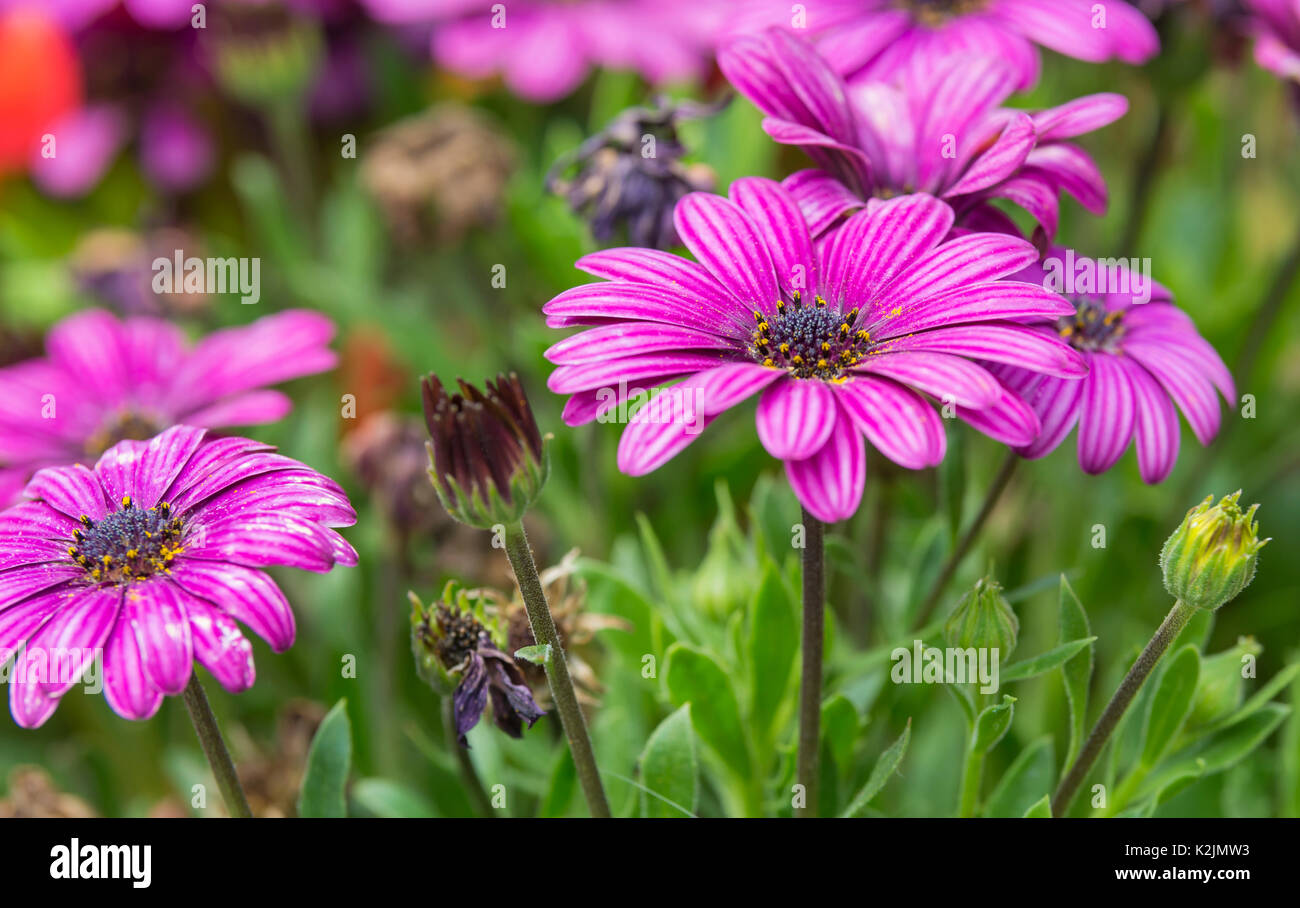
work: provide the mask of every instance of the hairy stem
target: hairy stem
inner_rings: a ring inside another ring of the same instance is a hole
[[[193,672],[182,696],[202,747],[230,816],[240,818],[252,818],[252,813],[240,783],[233,763],[207,698],[199,681],[197,672]]]
[[[565,655],[540,580],[522,522],[506,526],[505,541],[506,550],[524,601],[536,644],[551,646],[551,653],[545,669],[553,701],[569,743],[578,778],[592,817],[609,818],[611,814],[600,777],[588,731],[567,666]]]
[[[824,525],[805,508],[802,515],[805,534],[802,556],[802,651],[799,717],[799,737],[796,779],[803,788],[805,806],[795,812],[800,817],[816,817],[819,792],[820,723],[823,660],[825,583],[824,564]]]
[[[1165,652],[1195,612],[1195,608],[1177,601],[1126,675],[1110,700],[1090,733],[1073,765],[1062,780],[1051,802],[1053,816],[1062,816],[1067,812],[1076,793],[1137,693]]]
[[[960,800],[958,816],[962,818],[971,818],[975,816],[982,776],[984,758],[983,754],[978,752],[974,746],[974,729],[970,735],[964,760],[960,792]]]
[[[474,808],[481,816],[492,817],[496,815],[467,749],[459,744],[454,712],[454,698],[449,695],[442,698],[442,708],[446,746],[454,751],[461,776],[467,790],[467,794]]]

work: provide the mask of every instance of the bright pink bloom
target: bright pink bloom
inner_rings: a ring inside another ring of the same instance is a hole
[[[1057,229],[1060,192],[1066,191],[1094,214],[1105,214],[1108,188],[1096,164],[1080,147],[1066,140],[1112,123],[1127,111],[1127,99],[1117,94],[1094,94],[1037,113],[1000,107],[1016,87],[1015,72],[997,59],[952,56],[919,71],[906,89],[876,81],[847,86],[809,42],[786,31],[772,28],[765,33],[733,40],[719,53],[719,63],[728,80],[767,115],[762,126],[776,141],[801,147],[821,169],[793,174],[784,183],[802,205],[817,236],[867,199],[920,191],[939,196],[953,205],[962,226],[1016,232],[1007,219],[989,203],[993,199],[1009,199],[1033,215],[1050,238]]]
[[[24,490],[29,500],[0,514],[0,658],[8,660],[24,645],[9,674],[10,709],[18,725],[41,726],[102,650],[104,692],[111,709],[127,719],[143,719],[155,714],[164,696],[182,693],[198,659],[229,692],[243,691],[255,682],[252,648],[236,622],[242,623],[280,652],[293,644],[295,618],[282,592],[261,569],[278,564],[319,572],[357,564],[356,552],[332,527],[353,525],[356,515],[340,487],[328,478],[258,442],[240,438],[207,439],[206,430],[178,425],[147,441],[122,441],[107,451],[91,470],[80,464],[40,470]]]
[[[72,315],[51,328],[46,340],[47,356],[0,369],[0,505],[10,502],[37,468],[92,460],[119,439],[147,438],[178,422],[201,427],[247,426],[277,421],[291,410],[290,398],[265,386],[331,369],[337,358],[327,346],[335,331],[331,321],[318,313],[295,310],[268,316],[246,326],[215,331],[191,347],[176,326],[159,319],[133,318],[121,321],[105,311],[93,310]]]
[[[1300,83],[1300,0],[1244,0],[1244,5],[1251,16],[1249,28],[1255,35],[1255,58],[1260,65],[1289,81]]]
[[[1100,62],[1116,59],[1129,63],[1143,63],[1159,51],[1158,36],[1147,17],[1122,0],[880,0],[823,0],[808,4],[808,29],[819,33],[818,45],[840,74],[852,81],[892,81],[904,73],[929,71],[951,54],[971,55],[1003,61],[1015,71],[1017,89],[1029,89],[1037,80],[1041,63],[1036,44],[1080,60]]]
[[[1177,408],[1182,410],[1199,442],[1207,445],[1218,432],[1221,417],[1215,389],[1231,404],[1236,400],[1233,379],[1216,350],[1199,335],[1191,319],[1173,304],[1172,293],[1147,277],[1132,274],[1128,268],[1075,257],[1073,253],[1056,246],[1048,258],[1014,277],[1064,291],[1077,310],[1051,327],[1038,328],[1042,335],[1065,338],[1089,363],[1089,374],[1082,382],[1064,381],[1003,364],[989,364],[990,371],[1031,405],[1041,420],[1042,433],[1034,442],[1017,450],[1026,458],[1039,458],[1055,450],[1078,423],[1078,462],[1085,472],[1095,474],[1109,470],[1135,441],[1141,478],[1151,485],[1167,478],[1177,460],[1180,438]],[[1087,275],[1088,286],[1075,291],[1069,284],[1077,275]]]
[[[550,327],[594,326],[554,345],[546,354],[557,366],[547,383],[554,392],[571,395],[563,415],[570,426],[598,419],[638,392],[683,378],[631,418],[619,444],[618,468],[635,476],[659,467],[688,445],[718,414],[760,392],[756,431],[766,450],[783,461],[795,493],[812,514],[827,522],[847,518],[857,509],[865,480],[864,436],[886,456],[909,469],[934,466],[945,454],[944,424],[925,396],[952,404],[954,414],[1004,444],[1026,445],[1039,433],[1036,416],[971,357],[1004,362],[1064,379],[1084,373],[1081,357],[1056,338],[1016,324],[1017,319],[1060,317],[1073,311],[1068,302],[1038,285],[1001,280],[1037,259],[1032,244],[1011,235],[975,232],[947,242],[955,215],[946,203],[922,193],[868,204],[822,244],[815,244],[794,197],[774,181],[747,177],[732,184],[728,198],[697,192],[684,197],[675,210],[676,231],[698,261],[641,248],[612,249],[585,256],[576,266],[606,280],[562,292],[543,307]]]

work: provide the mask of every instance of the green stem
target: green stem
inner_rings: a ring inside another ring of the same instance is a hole
[[[1149,773],[1150,769],[1143,765],[1138,765],[1118,787],[1113,796],[1108,798],[1107,806],[1097,815],[1102,818],[1114,817],[1127,805]]]
[[[1172,608],[1124,678],[1091,731],[1074,763],[1059,785],[1051,804],[1053,816],[1062,816],[1067,812],[1080,786],[1142,685],[1162,656],[1193,615],[1196,609],[1177,600]]]
[[[578,777],[592,817],[609,818],[611,813],[602,784],[587,728],[568,669],[563,649],[545,596],[522,522],[506,526],[505,541],[506,550],[524,601],[536,644],[550,646],[551,650],[545,669],[553,701],[569,743]]]
[[[958,816],[962,818],[971,818],[975,816],[982,776],[984,758],[983,754],[978,752],[974,746],[974,729],[970,735],[964,760],[960,792],[960,802]]]
[[[446,746],[455,753],[460,772],[468,792],[468,796],[476,811],[483,817],[493,817],[497,815],[482,784],[467,748],[459,745],[454,713],[454,700],[451,695],[443,697],[442,708]]]
[[[201,744],[230,816],[240,818],[252,818],[252,813],[239,781],[237,773],[197,674],[193,672],[182,696]]]
[[[1020,458],[1015,452],[1008,450],[1000,468],[988,490],[981,506],[972,523],[963,534],[945,562],[918,611],[914,624],[920,626],[926,624],[946,588],[994,509],[1015,470]]]
[[[824,525],[805,508],[802,515],[805,532],[804,547],[802,551],[802,612],[803,616],[799,735],[796,779],[803,788],[805,806],[795,811],[799,817],[816,817],[818,813],[821,697],[823,664],[825,583],[824,568]]]

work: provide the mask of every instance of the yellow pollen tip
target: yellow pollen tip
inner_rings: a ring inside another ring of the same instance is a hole
[[[767,367],[772,367],[775,365],[773,359],[769,357],[765,359],[763,365]]]
[[[128,495],[121,498],[121,503],[122,507],[126,508],[130,508],[132,505],[132,498]]]
[[[110,565],[112,562],[112,555],[107,555],[102,556],[102,560],[105,565]]]
[[[828,367],[828,363],[824,358],[820,358],[817,362],[817,369],[824,369]]]

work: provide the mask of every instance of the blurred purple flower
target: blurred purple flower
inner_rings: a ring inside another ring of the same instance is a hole
[[[1001,60],[1015,72],[1015,89],[1029,89],[1037,81],[1041,64],[1036,44],[1080,60],[1100,62],[1116,59],[1129,63],[1143,63],[1159,51],[1159,38],[1148,19],[1124,0],[933,0],[822,0],[809,14],[809,25],[819,30],[818,47],[839,73],[851,81],[891,81],[930,71],[949,55],[962,54]]]
[[[509,90],[538,103],[555,100],[572,92],[594,66],[636,71],[655,84],[701,76],[708,64],[720,0],[520,0],[502,5],[490,0],[363,0],[367,8],[378,20],[394,24],[437,23],[432,40],[433,57],[440,65],[473,79],[501,74]]]
[[[1013,277],[1064,291],[1077,310],[1050,327],[1036,328],[1044,336],[1059,336],[1071,344],[1088,362],[1091,371],[1082,382],[1064,381],[1004,364],[988,365],[1004,384],[1027,401],[1041,419],[1042,433],[1034,442],[1017,450],[1025,458],[1036,459],[1053,451],[1078,423],[1078,462],[1085,472],[1095,474],[1109,470],[1135,441],[1141,478],[1149,485],[1163,481],[1173,469],[1179,448],[1178,404],[1198,440],[1205,446],[1217,435],[1221,413],[1215,395],[1216,387],[1230,405],[1236,400],[1233,379],[1216,350],[1199,335],[1191,319],[1173,304],[1172,293],[1152,280],[1110,260],[1089,260],[1056,246],[1047,258]]]
[[[996,59],[950,55],[902,89],[878,81],[847,86],[807,40],[773,28],[762,35],[741,37],[728,43],[719,53],[719,65],[732,84],[767,115],[762,127],[778,142],[800,146],[822,170],[796,173],[784,182],[806,211],[815,236],[870,198],[922,191],[949,201],[963,226],[1014,232],[1011,222],[988,202],[993,199],[1010,199],[1034,216],[1049,238],[1057,229],[1060,191],[1068,192],[1095,215],[1106,212],[1107,186],[1096,164],[1081,148],[1064,140],[1105,126],[1126,113],[1128,101],[1118,94],[1095,94],[1036,113],[999,107],[1016,88],[1016,73]]]
[[[106,104],[83,107],[66,115],[48,128],[54,140],[51,156],[46,157],[44,144],[34,150],[30,171],[32,179],[42,191],[56,198],[76,198],[88,192],[99,182],[126,141],[127,118],[117,107]]]
[[[141,125],[139,141],[141,166],[145,174],[162,190],[173,194],[186,192],[204,182],[212,171],[214,160],[214,151],[211,137],[203,126],[182,107],[161,101],[146,111]]]
[[[1261,66],[1294,83],[1300,83],[1300,0],[1244,0],[1244,4],[1251,17],[1246,28],[1255,35],[1255,59]]]
[[[294,615],[282,592],[260,568],[281,564],[321,573],[358,563],[355,551],[334,528],[355,523],[356,514],[338,484],[299,462],[275,453],[273,447],[243,438],[205,439],[206,430],[176,425],[149,441],[122,441],[104,453],[92,470],[80,464],[42,469],[24,489],[28,501],[0,513],[0,531],[6,542],[0,554],[0,653],[7,659],[26,644],[9,678],[10,709],[17,724],[30,728],[44,724],[102,649],[104,693],[110,708],[128,720],[152,717],[165,696],[183,692],[198,659],[229,692],[243,692],[255,682],[252,647],[236,622],[241,622],[281,653],[294,642]]]
[[[0,370],[0,504],[10,502],[33,473],[41,467],[74,463],[96,456],[119,440],[149,438],[172,424],[218,427],[267,423],[282,418],[292,407],[289,397],[265,386],[334,368],[336,356],[327,346],[335,331],[331,321],[317,313],[293,310],[266,317],[249,325],[214,332],[190,347],[176,326],[154,318],[133,318],[122,321],[97,309],[72,315],[53,327],[46,338],[47,358],[29,360]]]
[[[999,280],[1035,262],[1036,250],[1019,236],[975,232],[947,242],[955,217],[947,204],[924,193],[869,203],[824,243],[815,245],[793,195],[771,180],[744,177],[731,185],[729,199],[698,192],[684,197],[675,210],[676,230],[699,264],[667,253],[637,248],[612,249],[585,256],[576,266],[608,282],[583,285],[556,296],[543,307],[550,327],[595,326],[552,346],[546,356],[557,366],[547,383],[553,392],[571,395],[563,414],[569,426],[593,421],[668,381],[685,378],[631,416],[617,451],[621,471],[638,476],[659,467],[686,447],[717,415],[761,391],[756,420],[759,439],[771,455],[781,460],[798,498],[819,520],[836,521],[856,512],[866,476],[863,435],[883,454],[908,469],[939,464],[946,447],[943,422],[923,394],[952,405],[956,415],[1000,442],[1025,446],[1039,434],[1036,415],[968,356],[1004,362],[1063,379],[1077,379],[1086,372],[1082,358],[1056,337],[1024,328],[1015,320],[1058,318],[1073,311],[1069,302],[1037,285]]]

